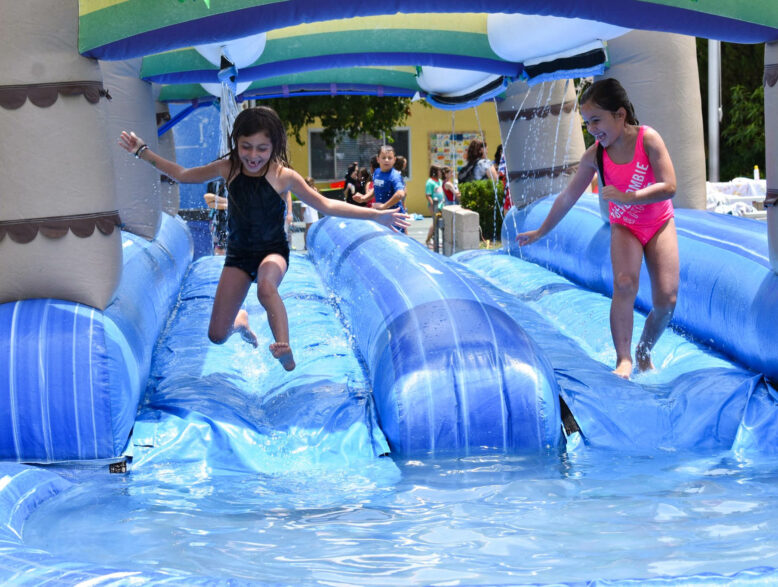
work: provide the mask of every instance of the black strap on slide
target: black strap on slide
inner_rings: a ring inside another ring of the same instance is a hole
[[[596,151],[596,157],[599,176],[601,185],[604,186],[606,185],[605,181],[603,163],[603,149],[602,145],[598,143]]]

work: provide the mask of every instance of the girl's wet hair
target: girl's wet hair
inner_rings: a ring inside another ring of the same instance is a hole
[[[272,145],[270,160],[284,166],[288,166],[287,143],[285,127],[275,110],[266,106],[259,106],[241,111],[235,119],[229,139],[230,150],[228,154],[230,162],[230,179],[234,176],[241,165],[238,153],[238,137],[248,137],[260,132],[266,133]]]
[[[611,78],[599,80],[586,87],[582,93],[580,99],[580,104],[591,102],[600,108],[607,111],[614,113],[623,107],[626,112],[626,123],[633,125],[639,125],[638,119],[636,118],[633,105],[628,98],[626,91],[617,79]]]
[[[390,145],[381,145],[378,149],[377,156],[380,156],[382,152],[386,151],[390,152],[394,154],[394,147]]]
[[[429,173],[429,177],[433,177],[437,178],[441,177],[441,173],[442,171],[440,167],[436,165],[431,165],[430,168]]]

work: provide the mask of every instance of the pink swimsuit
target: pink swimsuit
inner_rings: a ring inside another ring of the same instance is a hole
[[[674,216],[672,201],[668,199],[659,202],[644,204],[624,204],[609,202],[609,222],[623,225],[645,246],[663,225]],[[607,153],[607,149],[603,149],[603,168],[608,184],[612,185],[624,192],[633,192],[653,184],[655,180],[648,156],[645,151],[643,141],[645,126],[640,126],[636,142],[635,152],[631,162],[623,165],[613,163]]]

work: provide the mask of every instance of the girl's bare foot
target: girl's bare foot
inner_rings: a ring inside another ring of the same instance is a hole
[[[248,315],[247,311],[243,309],[240,309],[237,315],[233,326],[234,330],[240,334],[244,341],[250,344],[255,348],[258,346],[258,341],[256,336],[249,326]]]
[[[289,344],[284,342],[275,342],[270,345],[269,348],[273,356],[281,363],[285,370],[292,371],[296,366],[291,349]]]
[[[644,345],[638,344],[636,351],[636,358],[639,372],[642,372],[652,370],[655,368],[652,361],[650,351]]]
[[[627,358],[618,361],[616,368],[612,372],[618,376],[625,379],[629,379],[632,372],[632,367],[633,367],[631,359]]]

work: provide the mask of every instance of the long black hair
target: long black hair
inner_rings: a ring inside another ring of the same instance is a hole
[[[626,123],[633,125],[640,125],[634,111],[634,107],[628,98],[626,91],[617,79],[613,78],[606,78],[608,79],[599,80],[586,87],[582,93],[580,99],[580,104],[591,102],[601,109],[615,113],[622,107],[626,110]]]
[[[228,181],[232,179],[241,165],[238,153],[238,137],[248,137],[260,132],[265,132],[272,143],[272,150],[269,162],[275,162],[288,168],[287,139],[284,125],[275,110],[266,106],[259,106],[241,111],[235,119],[229,139],[229,152],[227,156],[230,162],[230,171]]]

